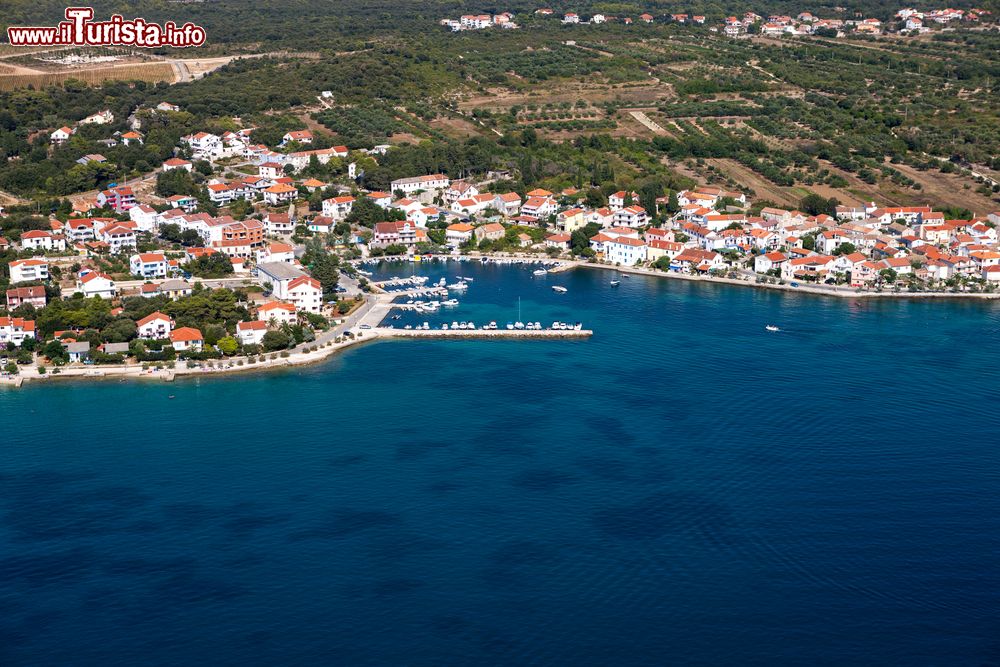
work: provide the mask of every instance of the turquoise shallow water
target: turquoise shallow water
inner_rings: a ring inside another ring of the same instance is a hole
[[[409,664],[884,664],[984,665],[1000,663],[1000,533],[997,305],[964,302],[850,301],[633,277],[614,290],[606,272],[584,270],[536,280],[526,268],[432,265],[418,269],[432,276],[470,275],[476,279],[458,310],[418,320],[515,320],[519,296],[524,320],[579,320],[597,332],[589,341],[394,341],[359,346],[321,365],[288,372],[181,381],[169,385],[60,383],[0,392],[0,664]],[[400,276],[409,265],[379,270]]]

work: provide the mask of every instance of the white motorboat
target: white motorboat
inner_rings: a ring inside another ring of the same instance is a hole
[[[568,289],[564,287],[560,286],[552,286],[552,290],[558,293],[564,293],[568,292]]]
[[[766,325],[765,328],[767,331],[774,332],[779,332],[780,330],[781,329],[777,326],[773,325]]]
[[[524,323],[523,323],[519,321],[514,323],[513,328],[517,330],[523,330],[525,327]]]
[[[496,322],[495,321],[491,321],[487,327],[491,330],[496,330],[498,327]]]
[[[613,280],[609,282],[612,287],[616,287],[620,285],[620,281],[618,280]]]
[[[545,269],[538,269],[534,271],[533,270],[533,275],[538,276],[543,276],[547,275],[548,271]]]

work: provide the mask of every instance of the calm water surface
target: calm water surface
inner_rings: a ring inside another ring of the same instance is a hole
[[[589,270],[533,279],[530,269],[437,264],[417,269],[433,277],[467,275],[476,278],[459,309],[392,322],[515,321],[519,296],[524,321],[580,321],[597,332],[589,341],[395,341],[359,346],[326,363],[301,370],[160,384],[67,382],[0,392],[0,665],[194,664],[479,665],[485,664],[1000,665],[1000,447],[997,374],[1000,307],[981,303],[841,300],[633,277],[612,289],[609,273]],[[406,275],[411,266],[380,267],[380,275]]]

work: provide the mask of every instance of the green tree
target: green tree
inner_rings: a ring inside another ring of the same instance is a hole
[[[222,353],[226,356],[231,356],[235,354],[239,348],[239,342],[232,336],[226,336],[219,339],[217,343],[217,346]]]

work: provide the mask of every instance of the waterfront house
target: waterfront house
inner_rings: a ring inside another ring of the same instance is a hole
[[[190,327],[181,327],[173,330],[169,334],[169,338],[173,346],[176,351],[200,351],[204,344],[204,338],[200,330]]]
[[[467,242],[471,239],[474,232],[474,227],[466,223],[455,223],[446,227],[446,243],[452,247],[457,247]]]
[[[477,241],[490,240],[498,240],[504,238],[506,230],[502,224],[498,223],[491,223],[475,228],[474,235]]]
[[[136,324],[138,337],[144,339],[165,339],[169,337],[173,327],[173,320],[167,315],[161,312],[157,311],[137,321]]]
[[[70,363],[81,363],[90,357],[90,343],[86,341],[79,342],[75,341],[64,343],[69,359]]]
[[[321,312],[323,292],[321,284],[318,280],[308,276],[301,276],[294,279],[287,284],[284,297],[299,310],[307,312],[317,313]]]
[[[295,324],[297,321],[297,313],[295,304],[279,301],[270,301],[257,307],[257,311],[258,319],[265,322],[272,322],[276,325],[287,324]]]
[[[775,251],[764,254],[757,255],[754,259],[754,271],[757,273],[766,273],[774,269],[781,269],[784,263],[788,261],[788,256],[780,251]]]
[[[237,337],[242,345],[259,345],[268,329],[268,323],[262,320],[257,320],[253,321],[245,321],[237,323],[236,328]]]
[[[554,234],[550,235],[545,238],[545,246],[548,248],[555,248],[561,251],[569,250],[571,238],[570,234],[559,233],[561,234]]]
[[[653,239],[647,240],[646,257],[647,261],[654,262],[665,256],[671,260],[678,256],[685,248],[684,244],[677,242]]]
[[[370,245],[374,247],[384,247],[390,245],[400,244],[408,246],[412,245],[416,243],[416,237],[417,227],[415,223],[408,221],[390,221],[376,223],[373,230],[373,234]]]
[[[633,266],[647,260],[647,247],[645,241],[627,236],[619,236],[604,243],[605,259],[611,264],[625,266]]]
[[[9,343],[19,347],[26,338],[34,338],[36,335],[36,325],[35,321],[22,318],[10,317],[0,317],[0,346],[5,346]]]

